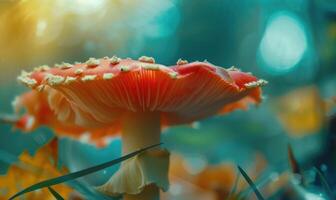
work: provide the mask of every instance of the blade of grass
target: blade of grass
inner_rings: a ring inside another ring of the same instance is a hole
[[[267,169],[263,171],[261,175],[258,176],[254,181],[255,186],[260,189],[261,188],[265,187],[269,182],[270,184],[271,178],[269,174],[271,173],[269,169]],[[243,198],[241,199],[246,199],[248,195],[252,192],[253,192],[253,189],[250,187],[242,190],[237,194],[241,197]]]
[[[55,198],[57,200],[64,200],[64,198],[57,192],[52,188],[50,187],[48,187],[48,189]]]
[[[158,146],[162,144],[163,143],[158,143],[160,144],[155,144],[136,151],[111,161],[98,165],[79,171],[71,173],[61,176],[43,181],[35,184],[22,190],[11,197],[9,200],[12,200],[17,197],[23,194],[39,189],[46,187],[48,187],[62,183],[68,181],[79,178],[86,175],[96,172],[101,170],[119,163],[132,157],[138,154],[147,150]]]
[[[256,186],[251,179],[243,169],[238,165],[238,167],[237,165],[238,169],[247,182],[253,190],[258,200],[265,200],[259,191]]]
[[[293,173],[298,174],[302,175],[301,174],[301,171],[298,163],[294,155],[292,148],[290,144],[288,144],[288,157],[291,168]]]
[[[323,173],[316,167],[312,168],[316,171],[321,181],[323,187],[326,193],[329,197],[331,199],[335,199],[332,191]]]

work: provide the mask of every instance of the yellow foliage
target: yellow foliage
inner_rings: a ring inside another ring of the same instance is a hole
[[[6,200],[13,195],[21,190],[38,182],[58,176],[63,174],[67,171],[64,169],[59,170],[56,166],[55,159],[55,144],[56,143],[52,142],[37,151],[37,153],[33,156],[26,152],[22,153],[19,158],[19,162],[11,166],[8,170],[7,174],[0,176],[0,200]],[[25,194],[22,199],[29,200],[43,199],[46,200],[52,200],[56,199],[52,195],[46,188],[39,190],[35,191]],[[64,184],[61,184],[51,187],[56,190],[62,197],[67,198],[73,190],[69,187]]]
[[[275,106],[277,115],[285,130],[290,134],[294,136],[303,136],[307,134],[317,133],[323,125],[326,115],[326,103],[320,96],[317,88],[313,86],[296,89],[288,93],[280,98]]]

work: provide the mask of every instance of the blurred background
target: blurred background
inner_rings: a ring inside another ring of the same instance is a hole
[[[236,165],[242,166],[256,182],[267,198],[280,199],[329,199],[330,195],[318,177],[317,171],[324,173],[327,183],[333,192],[336,188],[336,108],[336,2],[332,0],[239,0],[235,1],[223,0],[195,0],[189,1],[173,0],[0,0],[0,113],[12,113],[11,103],[14,98],[27,89],[15,81],[21,70],[28,70],[40,65],[67,62],[84,61],[91,57],[100,57],[116,55],[123,58],[130,57],[135,59],[143,55],[154,57],[159,64],[174,65],[180,57],[189,61],[206,60],[216,65],[228,68],[234,66],[269,81],[268,85],[264,88],[264,101],[259,107],[252,107],[247,111],[237,111],[229,115],[211,118],[196,123],[191,126],[170,127],[163,136],[164,146],[172,151],[171,190],[163,196],[167,199],[224,199],[231,190],[237,175]],[[13,129],[11,125],[2,123],[0,127],[0,174],[7,174],[10,165],[25,151],[32,155],[52,137],[52,131],[44,127],[30,134],[25,134]],[[62,138],[59,145],[59,157],[63,164],[72,172],[120,156],[120,142],[116,137],[106,148],[100,149],[82,142]],[[102,182],[118,168],[115,167],[83,178],[80,191],[85,195],[85,188]],[[305,180],[305,184],[297,184],[289,174],[291,169],[287,151],[289,143],[301,170],[301,175]],[[244,181],[240,180],[236,187],[246,193],[244,198],[255,198]],[[212,180],[216,173],[227,174],[222,180]]]

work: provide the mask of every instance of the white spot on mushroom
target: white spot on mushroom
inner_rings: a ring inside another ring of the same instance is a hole
[[[98,59],[92,58],[88,58],[90,59],[86,61],[87,66],[91,68],[98,66],[100,62]]]
[[[244,86],[249,89],[263,86],[267,84],[268,82],[266,80],[260,79],[261,80],[250,82],[245,84]]]
[[[52,86],[61,84],[65,79],[64,77],[57,75],[47,74],[45,78],[47,80],[48,84]]]
[[[155,63],[155,59],[153,57],[141,56],[138,60],[142,62],[153,63]]]
[[[112,58],[110,58],[110,63],[113,65],[118,64],[121,60],[121,59],[115,56],[112,56]]]
[[[84,71],[85,70],[78,68],[80,69],[76,69],[75,72],[75,74],[78,75],[82,74]]]
[[[146,64],[141,66],[145,69],[154,70],[159,70],[160,69],[160,65],[154,64]]]
[[[178,78],[177,77],[177,72],[169,72],[169,76],[174,79]]]
[[[239,71],[241,70],[235,67],[236,66],[232,66],[226,70],[233,71]]]
[[[103,79],[106,80],[112,79],[114,76],[114,74],[112,73],[104,73],[103,75]]]
[[[29,77],[32,74],[25,71],[22,71],[20,76],[17,78],[18,80],[19,81],[31,88],[35,86],[37,83],[37,81],[36,80]]]
[[[62,63],[60,67],[62,69],[68,69],[73,67],[74,66],[69,63]]]
[[[72,77],[68,76],[68,78],[67,76],[64,82],[64,84],[69,84],[75,82],[77,80],[76,77]]]
[[[35,67],[34,70],[36,72],[46,71],[50,69],[51,68],[47,65],[41,65],[43,66]]]
[[[80,79],[83,81],[83,82],[95,80],[95,78],[98,76],[96,75],[86,75]]]
[[[123,72],[125,72],[129,71],[129,67],[127,66],[122,65],[124,66],[120,66],[120,70]]]
[[[188,63],[188,61],[187,60],[179,59],[178,60],[176,64],[179,65],[189,64]]]
[[[29,72],[28,72],[24,70],[22,70],[20,76],[29,76],[33,73]]]

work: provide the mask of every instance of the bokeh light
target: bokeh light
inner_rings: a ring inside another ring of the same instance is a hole
[[[304,55],[304,54],[308,47],[308,43],[306,33],[303,25],[299,18],[295,15],[287,11],[281,11],[272,15],[269,19],[263,36],[260,44],[259,51],[260,56],[262,60],[264,66],[267,71],[274,74],[282,74],[287,72],[296,67]]]

